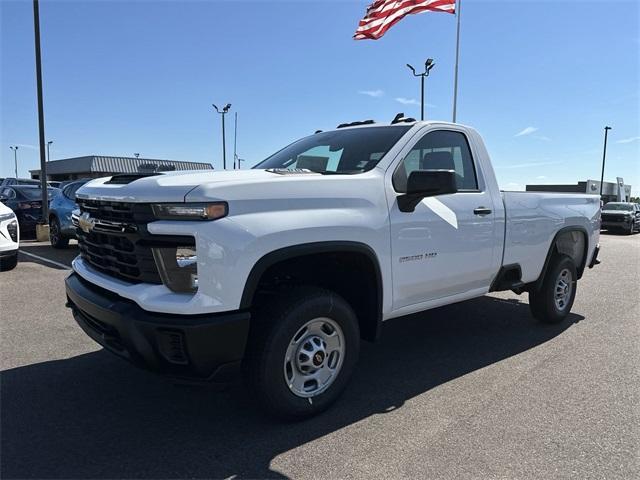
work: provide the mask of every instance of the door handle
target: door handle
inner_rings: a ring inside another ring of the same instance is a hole
[[[484,207],[478,207],[473,210],[475,215],[483,216],[488,215],[492,213],[492,210],[488,208]]]

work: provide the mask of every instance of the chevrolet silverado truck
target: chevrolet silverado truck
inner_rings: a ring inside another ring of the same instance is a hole
[[[247,171],[185,172],[115,176],[93,180],[76,191],[79,208],[74,213],[80,252],[66,281],[67,304],[83,331],[107,350],[135,364],[183,382],[226,384],[242,373],[254,397],[271,413],[288,418],[303,418],[324,410],[342,393],[356,365],[361,340],[378,340],[384,321],[502,290],[528,293],[532,315],[543,322],[560,322],[571,312],[578,278],[597,262],[600,221],[600,199],[593,195],[501,192],[482,138],[473,128],[455,124],[397,118],[389,125],[356,122],[298,140]]]

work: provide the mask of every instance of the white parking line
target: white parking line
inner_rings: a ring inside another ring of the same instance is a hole
[[[25,251],[21,249],[20,248],[20,253],[47,263],[49,263],[67,270],[71,270],[71,268],[67,265],[36,255]]]

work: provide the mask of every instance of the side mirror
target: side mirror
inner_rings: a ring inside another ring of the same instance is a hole
[[[4,195],[0,195],[0,202],[4,202],[8,200],[8,196]]]
[[[407,182],[407,192],[397,198],[399,210],[403,212],[413,212],[418,203],[424,198],[439,195],[457,193],[456,176],[454,170],[417,170],[410,173]]]

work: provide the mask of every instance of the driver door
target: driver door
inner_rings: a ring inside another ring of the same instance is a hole
[[[389,193],[392,254],[393,298],[393,310],[409,310],[425,302],[480,289],[488,289],[495,271],[493,263],[495,222],[491,195],[487,192],[465,133],[451,129],[430,131],[417,140],[394,169]],[[406,191],[407,178],[413,170],[442,169],[455,171],[457,192],[453,194],[438,195],[422,199],[413,212],[403,212],[398,209],[397,197]]]

